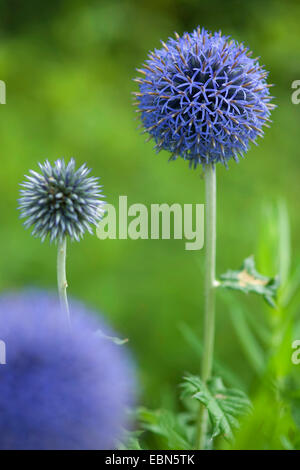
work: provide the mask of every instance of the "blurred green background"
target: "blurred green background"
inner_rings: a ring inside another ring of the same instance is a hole
[[[278,108],[272,113],[273,123],[258,147],[252,146],[246,158],[237,165],[232,161],[229,170],[218,166],[218,218],[217,273],[238,267],[246,256],[255,253],[259,269],[267,275],[274,275],[279,252],[267,242],[261,243],[261,233],[265,226],[267,207],[281,199],[285,200],[291,222],[292,266],[297,267],[300,254],[299,168],[300,162],[299,130],[300,107],[291,103],[291,82],[300,78],[299,33],[300,3],[296,0],[209,1],[189,0],[89,0],[40,1],[0,0],[0,77],[7,85],[7,104],[0,107],[0,150],[1,154],[0,193],[1,226],[0,235],[0,290],[33,287],[56,289],[56,247],[34,240],[23,228],[16,209],[19,185],[29,168],[36,169],[38,161],[75,157],[79,165],[86,162],[101,179],[108,203],[116,204],[120,195],[128,195],[128,203],[204,203],[204,185],[200,168],[193,172],[182,159],[169,163],[166,151],[157,155],[138,130],[131,94],[137,88],[132,80],[148,51],[156,47],[176,31],[180,34],[199,25],[213,31],[219,29],[249,46],[270,72],[269,82],[277,84],[272,90]],[[100,240],[89,235],[80,243],[68,244],[68,266],[69,296],[75,296],[101,311],[123,337],[127,337],[139,367],[142,403],[152,407],[177,406],[177,384],[185,371],[198,372],[200,359],[183,337],[182,322],[201,336],[202,324],[204,251],[184,251],[184,240]],[[256,388],[258,379],[233,328],[227,303],[219,296],[217,306],[216,352],[223,363],[228,364],[250,393]],[[250,296],[242,300],[254,318],[269,315],[261,300]]]

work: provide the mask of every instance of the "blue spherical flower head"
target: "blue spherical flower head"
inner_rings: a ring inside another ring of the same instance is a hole
[[[78,241],[86,231],[93,233],[90,225],[96,225],[103,215],[103,207],[104,203],[101,199],[101,187],[98,183],[98,178],[88,176],[90,171],[85,164],[76,170],[75,160],[71,159],[68,164],[59,159],[52,165],[47,161],[43,164],[39,164],[41,174],[30,169],[30,176],[26,176],[27,181],[22,184],[23,188],[19,202],[19,208],[21,212],[21,218],[26,218],[25,227],[33,226],[32,236],[39,237],[44,241],[49,234],[50,242],[55,240],[61,241],[67,236]]]
[[[140,71],[144,76],[135,80],[139,83],[140,92],[135,93],[144,128],[155,139],[157,151],[164,149],[172,153],[171,159],[175,159],[179,156],[189,161],[191,166],[213,164],[222,161],[227,167],[227,161],[233,157],[236,161],[247,151],[250,142],[255,142],[257,137],[263,135],[263,126],[268,126],[270,111],[273,107],[266,78],[268,74],[259,63],[257,58],[251,58],[252,52],[245,46],[220,33],[213,34],[199,28],[190,34],[185,33],[182,37],[170,38],[166,43],[162,42],[163,48],[149,53],[149,58]]]
[[[6,365],[0,365],[0,449],[33,449],[37,450],[54,449],[113,449],[121,435],[121,428],[127,424],[125,407],[132,404],[134,384],[132,365],[123,346],[118,346],[102,335],[113,335],[103,321],[78,303],[72,303],[73,319],[71,332],[62,325],[59,305],[56,297],[45,293],[29,293],[25,294],[8,294],[0,296],[0,338],[6,344]],[[100,329],[102,336],[94,332]]]

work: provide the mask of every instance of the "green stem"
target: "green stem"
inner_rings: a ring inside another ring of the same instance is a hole
[[[211,376],[212,372],[214,345],[215,323],[215,275],[216,253],[216,170],[211,164],[205,168],[205,191],[206,195],[205,226],[205,240],[206,246],[205,269],[205,282],[204,289],[205,297],[204,320],[204,337],[202,363],[202,379],[205,383]],[[208,420],[208,415],[205,406],[201,405],[199,412],[197,440],[197,449],[205,449]]]
[[[66,276],[66,237],[64,237],[63,240],[58,242],[57,265],[57,279],[59,296],[60,300],[61,308],[63,312],[66,316],[68,325],[70,325],[70,315],[68,302],[67,295],[67,285],[68,287]]]

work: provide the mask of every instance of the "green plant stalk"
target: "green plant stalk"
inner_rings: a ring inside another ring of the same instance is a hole
[[[205,195],[206,199],[205,216],[205,241],[206,245],[205,262],[205,278],[204,291],[205,295],[204,318],[204,336],[202,362],[202,379],[205,383],[211,377],[212,371],[214,346],[215,324],[215,290],[216,284],[215,275],[216,253],[216,168],[211,165],[207,165],[205,169]],[[205,449],[208,420],[208,414],[205,406],[201,405],[199,411],[196,449]]]
[[[70,327],[70,315],[68,302],[67,295],[67,285],[68,287],[66,276],[66,236],[64,239],[58,242],[57,265],[57,278],[59,297],[62,311],[66,318],[68,324]]]

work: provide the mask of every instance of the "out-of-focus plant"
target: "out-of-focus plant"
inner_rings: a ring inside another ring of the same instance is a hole
[[[190,443],[191,448],[204,449],[212,446],[215,438],[220,435],[229,440],[233,439],[234,431],[239,425],[239,419],[250,411],[251,403],[243,391],[226,388],[220,377],[213,376],[213,366],[215,323],[215,292],[217,287],[238,290],[245,293],[254,292],[264,297],[270,305],[274,308],[278,279],[259,274],[252,257],[246,259],[240,270],[229,271],[216,280],[216,163],[222,163],[227,167],[230,159],[237,161],[249,148],[250,141],[256,144],[256,138],[263,135],[263,126],[268,126],[270,112],[273,107],[266,78],[268,74],[246,46],[220,33],[209,33],[203,29],[198,28],[190,34],[186,33],[181,37],[175,32],[175,39],[169,38],[162,48],[149,53],[148,59],[139,71],[143,77],[135,80],[139,85],[139,91],[134,93],[137,99],[135,104],[141,114],[142,126],[155,142],[156,151],[164,149],[171,153],[171,161],[181,157],[189,162],[191,167],[202,165],[204,171],[206,199],[205,239],[206,243],[204,325],[201,377],[188,375],[182,384],[183,398],[197,403],[200,407],[194,405],[194,414],[189,417],[193,427]],[[151,430],[166,435],[157,422]],[[261,367],[260,358],[256,357],[257,367]]]
[[[286,205],[282,200],[276,205],[264,205],[258,248],[258,260],[259,264],[265,272],[279,272],[280,281],[275,310],[267,306],[258,316],[249,311],[238,301],[230,296],[226,300],[234,327],[248,363],[257,377],[257,387],[253,394],[253,400],[255,412],[246,419],[237,436],[234,448],[243,449],[300,449],[299,431],[300,425],[299,419],[300,409],[300,385],[298,365],[293,362],[293,341],[299,339],[300,327],[299,307],[300,297],[300,276],[299,261],[292,257],[290,234],[290,223]]]
[[[187,375],[182,386],[183,391],[181,395],[184,411],[173,412],[169,410],[162,409],[154,411],[143,409],[138,410],[137,417],[140,424],[140,431],[135,437],[135,442],[146,449],[148,440],[161,449],[193,449],[196,430],[197,407],[194,400],[200,401],[206,405],[210,418],[209,437],[206,448],[241,449],[300,449],[300,380],[297,365],[292,363],[293,341],[300,338],[300,318],[299,314],[300,292],[300,275],[299,262],[293,262],[290,239],[288,211],[284,202],[280,201],[277,205],[264,205],[257,249],[257,257],[259,268],[268,273],[278,272],[282,282],[277,292],[275,308],[267,302],[261,303],[258,310],[250,311],[242,300],[226,289],[220,289],[219,293],[225,308],[231,319],[232,325],[244,356],[245,366],[253,372],[253,379],[251,388],[229,367],[218,358],[214,359],[213,371],[216,376],[222,376],[229,388],[224,387],[221,380],[215,378],[204,384],[199,377]],[[202,357],[203,346],[193,329],[182,322],[179,326],[184,339],[198,357]],[[245,393],[251,393],[252,405]]]
[[[8,363],[0,369],[1,392],[0,397],[1,418],[0,425],[0,450],[30,450],[70,449],[76,450],[111,449],[123,434],[122,429],[127,423],[126,407],[131,405],[134,397],[134,374],[131,362],[125,350],[108,339],[96,335],[95,330],[100,330],[108,335],[113,333],[106,323],[82,304],[71,301],[72,315],[72,332],[65,328],[57,296],[45,292],[33,291],[25,293],[8,293],[0,295],[0,325],[1,337],[8,347]]]

